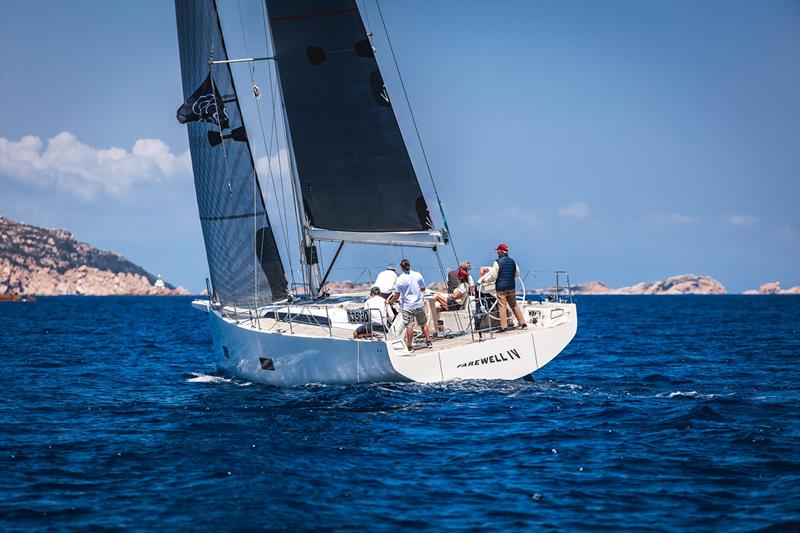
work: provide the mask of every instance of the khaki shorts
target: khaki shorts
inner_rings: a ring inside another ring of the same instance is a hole
[[[415,320],[420,327],[425,325],[427,321],[427,317],[423,306],[419,308],[410,310],[402,310],[403,323],[405,327],[413,327]]]

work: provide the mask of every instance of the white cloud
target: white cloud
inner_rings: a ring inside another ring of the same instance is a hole
[[[589,210],[587,202],[575,202],[563,207],[558,210],[558,214],[563,217],[572,217],[581,220],[587,218],[589,215]]]
[[[668,221],[675,224],[693,224],[699,222],[698,218],[683,214],[679,213],[674,213],[669,215],[668,216]]]
[[[727,217],[727,221],[731,224],[739,226],[748,227],[755,225],[759,220],[756,216],[745,214],[738,214],[736,215],[731,215]]]
[[[276,181],[276,183],[280,183],[281,175],[286,182],[290,182],[291,178],[288,160],[288,154],[286,149],[280,149],[277,155],[263,156],[258,158],[256,162],[256,167],[258,174],[262,181],[266,180],[272,175]]]
[[[189,175],[191,168],[189,153],[174,155],[165,143],[158,139],[138,139],[130,151],[119,147],[97,148],[82,143],[71,132],[61,132],[44,143],[39,137],[30,135],[15,141],[0,136],[0,173],[17,180],[32,183],[42,187],[56,186],[86,200],[91,200],[100,192],[118,196],[128,191],[134,184],[144,182],[158,182],[168,178]]]
[[[673,213],[669,214],[652,214],[647,217],[652,221],[661,224],[686,225],[699,223],[701,220],[700,218],[680,213]]]

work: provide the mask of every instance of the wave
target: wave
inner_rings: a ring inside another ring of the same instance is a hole
[[[663,393],[659,393],[654,396],[657,398],[663,398],[686,397],[704,399],[712,399],[718,397],[728,396],[732,396],[734,393],[726,394],[704,393],[699,393],[696,391],[673,391],[675,392]]]
[[[194,383],[222,383],[233,384],[239,386],[249,386],[253,384],[248,381],[241,381],[216,375],[202,374],[193,372],[188,375],[193,376],[186,379],[187,382]]]

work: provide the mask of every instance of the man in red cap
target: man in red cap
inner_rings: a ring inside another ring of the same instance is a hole
[[[515,261],[508,255],[509,247],[505,244],[499,244],[496,249],[498,258],[493,264],[489,272],[480,277],[479,283],[488,283],[494,280],[498,304],[501,332],[506,331],[508,322],[506,306],[510,306],[521,330],[527,328],[522,312],[516,301],[516,277],[520,276],[519,268]]]

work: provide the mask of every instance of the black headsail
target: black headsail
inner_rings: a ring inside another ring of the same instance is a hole
[[[426,231],[432,226],[427,206],[411,162],[360,15],[353,0],[266,0],[304,207],[311,226],[330,230],[360,232]]]
[[[197,199],[211,278],[217,298],[224,305],[252,308],[285,298],[287,294],[287,282],[255,171],[230,68],[227,64],[210,66],[209,61],[213,51],[214,60],[228,59],[215,3],[211,0],[175,0],[184,97],[186,101],[178,110],[178,120],[187,123]]]

